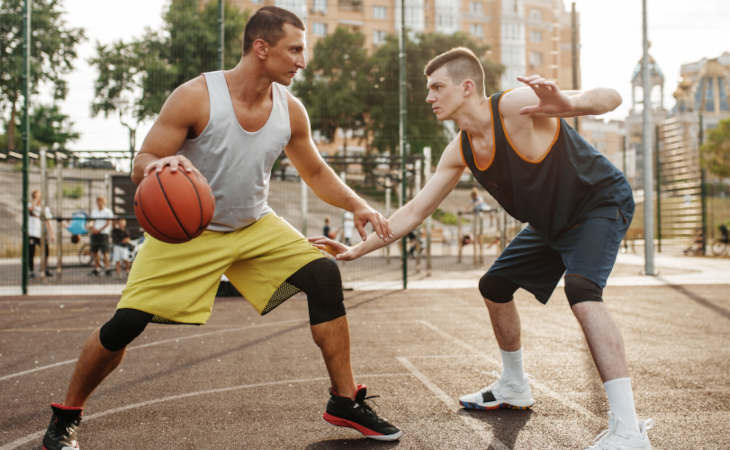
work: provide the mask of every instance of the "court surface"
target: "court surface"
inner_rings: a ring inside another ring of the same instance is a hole
[[[606,424],[607,405],[604,392],[577,323],[570,311],[562,289],[558,288],[546,307],[521,290],[515,298],[522,317],[525,363],[537,402],[531,411],[468,412],[459,408],[457,398],[491,383],[499,372],[499,354],[484,306],[475,287],[454,289],[356,290],[344,293],[351,328],[352,360],[357,382],[368,385],[368,394],[378,394],[375,409],[403,430],[402,440],[391,444],[366,440],[353,430],[331,426],[322,420],[329,385],[321,358],[310,336],[305,298],[300,294],[262,318],[241,298],[219,298],[209,324],[201,327],[152,325],[131,344],[123,364],[95,392],[86,408],[80,439],[82,449],[336,449],[389,448],[416,449],[584,449]],[[606,302],[624,336],[639,416],[657,421],[649,436],[656,449],[730,449],[730,284],[610,286],[605,291]],[[87,297],[77,296],[0,297],[0,450],[37,448],[50,416],[49,402],[62,401],[75,359],[86,336],[111,316],[117,296]]]

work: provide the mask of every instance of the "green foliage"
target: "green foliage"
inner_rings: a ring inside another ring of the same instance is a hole
[[[82,197],[84,193],[83,186],[78,184],[71,186],[63,186],[63,197],[66,198],[77,199]]]
[[[709,131],[707,138],[701,149],[704,165],[711,173],[720,177],[730,177],[730,119],[726,119],[719,122],[718,126]]]
[[[460,32],[452,35],[446,35],[437,33],[419,34],[416,41],[408,38],[406,43],[407,63],[407,140],[412,145],[411,153],[420,153],[425,145],[433,149],[433,160],[437,161],[450,138],[446,129],[434,116],[430,106],[425,102],[426,90],[426,78],[423,73],[423,69],[428,61],[437,55],[457,46],[464,46],[470,48],[478,55],[485,55],[489,47],[479,43],[466,34]],[[382,152],[396,153],[398,146],[399,102],[398,85],[399,81],[398,42],[396,36],[390,35],[372,56],[368,72],[369,80],[367,92],[366,105],[370,118],[368,122],[368,130],[372,136],[372,145]],[[502,66],[481,57],[485,72],[486,93],[496,90]]]
[[[366,106],[364,100],[367,89],[367,80],[362,69],[367,65],[368,57],[365,48],[365,36],[359,32],[353,32],[343,27],[338,27],[335,32],[317,42],[312,60],[304,74],[303,80],[297,81],[291,90],[302,99],[308,110],[312,128],[318,131],[329,140],[333,139],[337,129],[359,129],[364,126]]]
[[[437,208],[432,215],[433,219],[443,224],[448,225],[458,225],[458,216],[452,213],[444,211],[439,208]]]
[[[68,142],[76,140],[80,137],[79,133],[73,130],[73,124],[67,115],[60,111],[58,105],[39,105],[35,107],[31,113],[31,135],[33,140],[48,149],[65,149]]]
[[[67,90],[66,81],[62,78],[73,69],[73,63],[77,56],[76,46],[85,38],[85,30],[68,27],[63,17],[63,8],[60,0],[33,0],[32,5],[31,73],[30,77],[31,95],[38,93],[40,88],[50,84],[56,100],[65,98]],[[15,142],[16,129],[19,104],[21,100],[24,82],[23,48],[24,34],[23,0],[0,0],[0,114],[10,117],[7,123],[11,144]]]
[[[95,97],[92,107],[92,113],[108,115],[118,113],[126,120],[137,122],[157,115],[164,101],[177,86],[205,72],[219,69],[218,44],[218,2],[207,2],[201,8],[198,0],[172,0],[164,16],[164,29],[161,33],[149,30],[141,37],[128,42],[118,41],[108,45],[97,44],[96,55],[89,61],[99,73],[95,85]],[[241,55],[243,30],[248,16],[226,0],[224,31],[224,65],[229,68],[238,62]]]

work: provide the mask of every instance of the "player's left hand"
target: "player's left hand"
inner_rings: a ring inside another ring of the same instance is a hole
[[[352,212],[354,216],[354,224],[364,242],[367,238],[367,234],[365,227],[369,222],[378,237],[385,241],[392,235],[388,222],[381,214],[368,206],[364,206]]]
[[[337,241],[324,236],[318,236],[309,238],[307,239],[313,246],[330,254],[338,260],[349,261],[361,256],[355,252],[352,247],[347,246]]]
[[[536,105],[522,107],[519,114],[526,115],[540,113],[548,115],[558,115],[572,110],[572,104],[568,96],[561,92],[555,82],[546,79],[538,75],[533,75],[528,77],[518,76],[517,80],[525,84],[533,90],[539,99],[539,103]]]

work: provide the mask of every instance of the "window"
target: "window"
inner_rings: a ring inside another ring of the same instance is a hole
[[[542,42],[542,32],[540,31],[531,31],[530,34],[530,38],[533,43],[538,43]]]
[[[530,11],[530,15],[529,16],[531,20],[537,21],[541,21],[542,19],[542,15],[540,10],[538,10],[534,9]]]
[[[534,66],[538,66],[542,64],[543,60],[542,53],[533,51],[529,53],[529,61],[530,65]]]
[[[318,23],[314,22],[312,26],[312,33],[318,36],[326,36],[327,34],[327,24],[323,23]]]
[[[313,11],[316,12],[320,12],[326,14],[327,12],[327,0],[314,0],[313,5]]]
[[[379,45],[383,43],[385,41],[387,34],[385,31],[381,30],[375,30],[373,33],[373,44],[375,45]]]
[[[481,2],[471,2],[469,6],[469,10],[472,15],[478,16],[482,16],[483,14],[483,6]]]
[[[373,17],[376,19],[386,19],[387,15],[387,8],[384,6],[374,6],[373,9]]]
[[[483,36],[483,32],[482,25],[480,24],[471,24],[470,26],[470,30],[471,34],[477,37],[479,37]]]

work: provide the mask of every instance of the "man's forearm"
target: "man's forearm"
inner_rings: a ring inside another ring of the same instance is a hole
[[[395,211],[388,221],[392,233],[392,237],[386,240],[379,238],[375,233],[371,233],[366,240],[361,242],[355,246],[360,257],[361,256],[391,244],[397,241],[414,229],[428,216],[428,211],[419,210],[410,203]]]
[[[304,180],[318,197],[329,204],[348,211],[353,212],[360,208],[367,206],[367,203],[339,178],[329,166],[323,166],[317,173]]]
[[[570,97],[573,106],[573,110],[570,116],[595,115],[600,115],[613,110],[621,104],[622,100],[620,95],[616,90],[608,88],[594,88]]]

